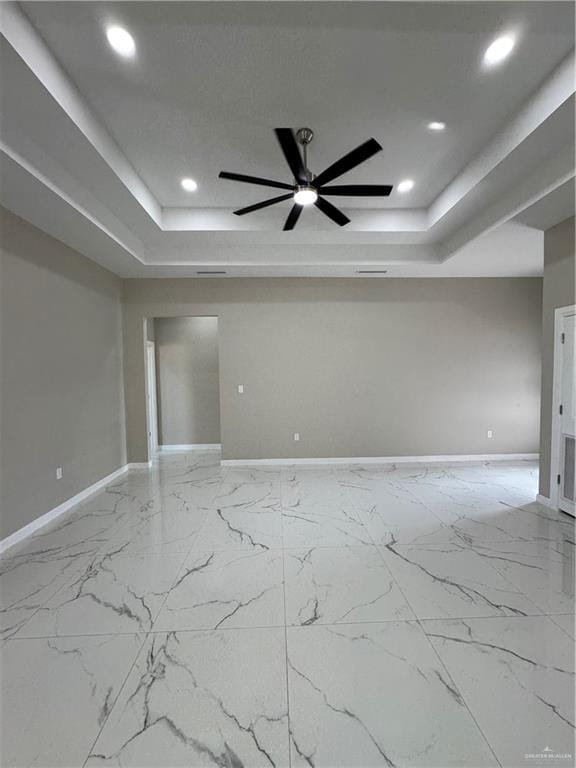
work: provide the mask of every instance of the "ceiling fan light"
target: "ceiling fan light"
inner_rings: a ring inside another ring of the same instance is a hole
[[[296,204],[303,206],[307,206],[313,204],[317,201],[318,197],[318,193],[313,187],[307,186],[299,186],[296,190],[294,194],[294,200]]]

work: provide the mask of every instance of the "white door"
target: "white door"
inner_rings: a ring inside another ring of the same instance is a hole
[[[561,332],[561,347],[560,405],[559,410],[560,431],[559,504],[559,509],[575,516],[576,425],[576,368],[575,364],[576,350],[576,314],[571,314],[563,317]]]
[[[157,424],[157,406],[156,383],[155,356],[155,344],[152,342],[147,342],[146,352],[147,352],[146,362],[147,366],[147,418],[148,440],[148,454],[150,460],[156,452],[158,447]]]

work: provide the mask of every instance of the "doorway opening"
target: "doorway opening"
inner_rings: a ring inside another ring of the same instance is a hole
[[[146,371],[147,391],[146,395],[147,411],[148,459],[154,456],[158,449],[158,430],[157,407],[156,374],[155,343],[149,340],[146,343]]]
[[[576,485],[575,478],[576,462],[576,305],[557,309],[555,315],[554,366],[553,375],[553,405],[551,447],[551,500],[556,508],[575,517]]]
[[[218,318],[213,316],[188,316],[184,317],[159,317],[148,320],[147,360],[147,381],[149,457],[159,451],[220,450],[220,394],[218,340]]]

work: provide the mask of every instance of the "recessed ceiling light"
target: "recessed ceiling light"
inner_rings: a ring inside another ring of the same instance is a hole
[[[484,54],[484,63],[488,66],[492,66],[504,60],[512,51],[515,45],[515,40],[513,36],[509,35],[505,35],[494,40],[486,50]]]
[[[414,187],[414,183],[411,179],[407,179],[400,182],[397,187],[398,192],[402,193],[406,193],[410,191]]]
[[[295,203],[302,206],[306,206],[315,203],[318,198],[317,191],[313,187],[307,186],[299,186],[294,195],[294,199]]]
[[[181,181],[181,185],[184,190],[188,192],[193,192],[197,190],[198,186],[195,180],[188,178],[183,178]]]
[[[442,131],[446,128],[446,124],[443,122],[437,121],[433,121],[428,124],[428,129],[435,132]]]
[[[106,31],[106,36],[111,47],[120,55],[128,58],[134,56],[136,49],[135,42],[132,36],[127,30],[119,26],[109,26]]]

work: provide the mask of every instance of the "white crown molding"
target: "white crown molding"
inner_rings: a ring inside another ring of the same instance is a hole
[[[387,457],[358,457],[308,458],[283,458],[261,459],[222,459],[221,466],[245,466],[274,465],[281,466],[304,465],[361,464],[403,464],[420,463],[431,464],[461,462],[465,463],[472,462],[512,461],[525,460],[537,460],[540,455],[536,453],[527,453],[523,454],[500,454],[454,455],[405,456]]]

